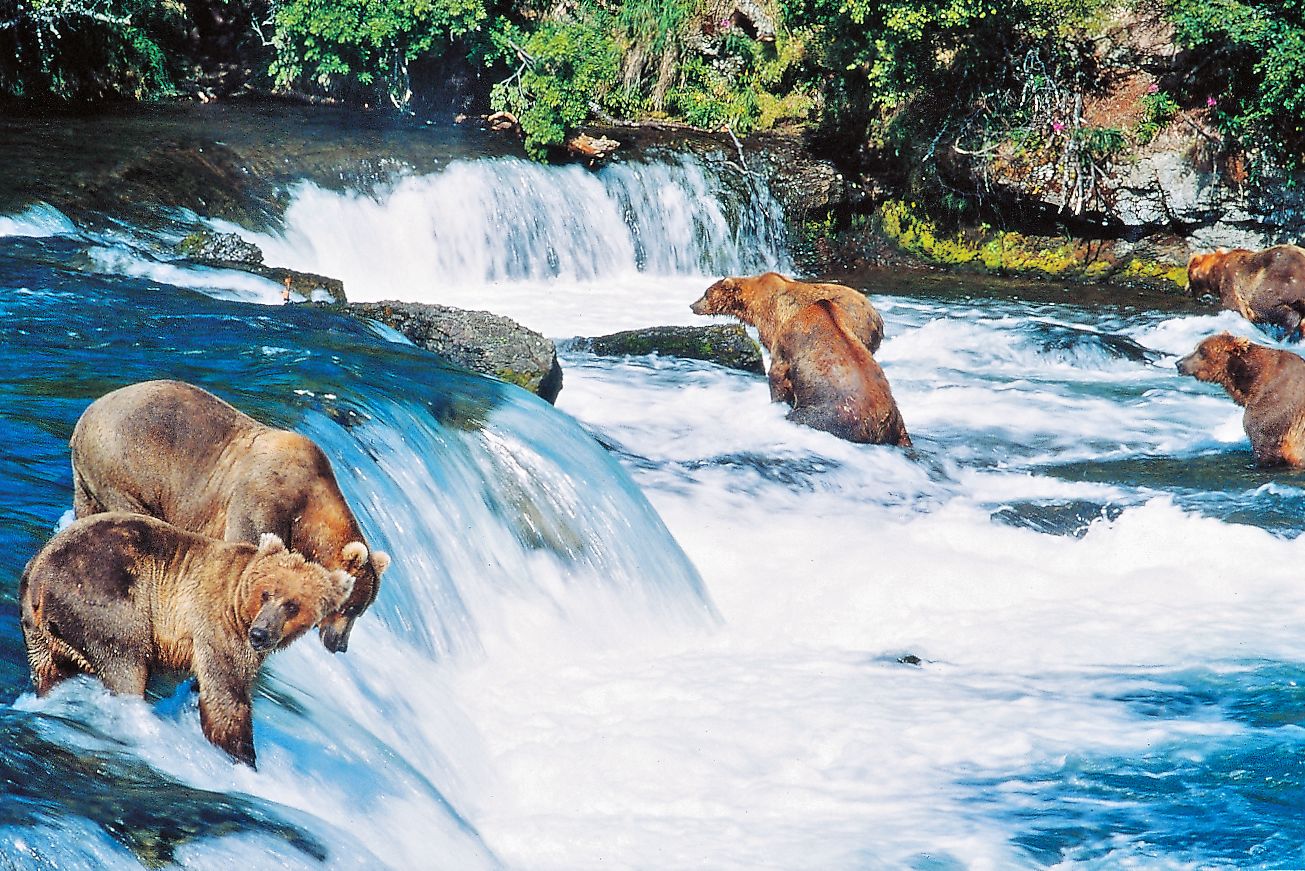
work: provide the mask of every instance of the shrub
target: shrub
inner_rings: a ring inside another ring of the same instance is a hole
[[[180,14],[175,7],[138,0],[31,0],[23,4],[12,4],[8,18],[0,21],[0,90],[18,98],[78,101],[124,98],[147,99],[170,93],[172,84],[159,34],[173,26]]]

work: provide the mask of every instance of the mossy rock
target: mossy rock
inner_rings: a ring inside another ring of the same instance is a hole
[[[602,356],[639,356],[653,354],[706,361],[752,373],[765,373],[760,348],[743,327],[737,324],[680,327],[674,326],[661,326],[621,332],[593,338],[576,338],[569,344],[573,349],[587,351]]]
[[[255,265],[262,264],[264,257],[262,250],[256,245],[246,240],[236,233],[219,233],[207,230],[199,230],[188,235],[175,245],[178,253],[190,259],[231,262]]]

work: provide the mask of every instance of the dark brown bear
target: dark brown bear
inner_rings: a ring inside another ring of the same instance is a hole
[[[1219,249],[1213,252],[1193,255],[1188,264],[1189,292],[1195,297],[1207,294],[1217,296],[1223,308],[1238,312],[1252,322],[1272,324],[1286,329],[1289,334],[1300,335],[1302,330],[1302,317],[1305,313],[1305,249],[1292,245],[1280,245],[1259,251]]]
[[[1223,386],[1233,401],[1245,408],[1243,423],[1257,463],[1264,466],[1280,465],[1305,466],[1305,359],[1291,352],[1265,347],[1225,332],[1203,340],[1192,353],[1178,361],[1177,368],[1180,373]]]
[[[846,313],[831,300],[821,300],[806,306],[786,321],[774,344],[769,378],[772,400],[789,402],[793,407],[788,419],[855,442],[911,446],[911,441],[882,369],[848,323]]]
[[[881,316],[863,293],[844,285],[795,281],[777,273],[770,272],[750,277],[729,277],[713,283],[691,307],[693,312],[703,315],[731,315],[757,328],[761,342],[769,352],[774,353],[774,343],[785,322],[804,307],[822,299],[831,300],[847,314],[845,321],[854,336],[872,353],[878,350],[884,334],[884,324]]]
[[[330,571],[287,550],[275,534],[265,534],[259,544],[227,543],[190,533],[148,516],[114,512],[78,520],[56,535],[28,564],[20,581],[21,622],[35,689],[42,696],[61,681],[82,673],[97,677],[114,693],[143,695],[150,674],[160,668],[193,672],[199,686],[201,725],[206,738],[238,760],[254,766],[251,690],[266,655],[291,643],[327,613],[335,611],[349,594],[354,580],[344,571]]]
[[[233,542],[256,542],[264,532],[276,533],[291,549],[330,569],[343,569],[357,579],[352,592],[341,608],[324,616],[319,627],[323,645],[333,652],[346,651],[353,622],[376,599],[380,576],[390,562],[387,554],[370,550],[333,474],[329,461],[315,443],[298,433],[267,427],[208,392],[184,382],[161,380],[134,384],[112,392],[91,403],[77,423],[71,439],[75,513],[78,519],[107,510],[146,513],[194,533]]]

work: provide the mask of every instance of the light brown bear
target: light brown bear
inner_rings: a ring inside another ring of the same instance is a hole
[[[731,315],[757,328],[761,342],[773,354],[775,341],[785,322],[804,307],[821,299],[831,300],[845,311],[853,333],[872,354],[877,351],[883,338],[884,324],[881,316],[863,293],[843,285],[794,281],[777,273],[770,272],[751,277],[727,277],[711,285],[698,300],[691,304],[692,311],[701,315]]]
[[[330,571],[287,550],[276,534],[265,534],[258,545],[223,542],[188,532],[145,515],[114,512],[77,520],[55,536],[27,565],[20,582],[21,623],[36,693],[43,696],[59,682],[81,673],[98,677],[113,693],[143,695],[150,674],[159,668],[189,671],[198,679],[202,730],[207,738],[237,760],[255,766],[250,693],[266,655],[291,643],[349,596],[354,580],[342,570]]]
[[[319,626],[322,642],[332,652],[345,652],[354,620],[377,598],[380,576],[390,563],[386,553],[370,550],[341,492],[326,456],[314,442],[302,435],[265,426],[205,390],[183,382],[162,380],[137,383],[104,395],[89,406],[78,421],[71,439],[75,515],[79,518],[106,511],[128,511],[152,515],[188,531],[232,542],[256,543],[263,532],[274,532],[293,550],[330,569],[344,569],[356,579],[353,591],[342,607],[324,616]]]
[[[854,332],[846,312],[831,300],[820,300],[802,308],[785,322],[775,341],[769,377],[772,400],[789,402],[793,407],[788,419],[856,442],[910,447],[911,441],[882,369]]]
[[[1300,335],[1303,329],[1302,318],[1305,313],[1305,249],[1292,245],[1280,245],[1259,251],[1219,249],[1213,252],[1192,255],[1188,264],[1189,291],[1194,298],[1209,294],[1217,296],[1223,308],[1238,312],[1252,322],[1272,324],[1286,329],[1289,334]]]
[[[1258,464],[1268,466],[1284,464],[1299,467],[1305,466],[1305,359],[1291,352],[1265,347],[1226,332],[1204,339],[1192,353],[1179,360],[1176,365],[1179,373],[1222,385],[1234,402],[1244,407],[1243,424]]]

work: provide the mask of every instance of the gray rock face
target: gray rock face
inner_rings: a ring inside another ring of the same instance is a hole
[[[354,303],[344,306],[344,310],[354,315],[379,321],[395,329],[414,343],[472,371],[490,375],[525,388],[552,404],[562,388],[562,373],[552,341],[508,318],[483,311],[472,311],[437,305],[391,301],[370,303]]]
[[[829,161],[813,157],[799,138],[771,135],[749,138],[744,144],[744,153],[750,167],[765,177],[773,194],[783,207],[790,220],[802,220],[810,213],[820,213],[852,205],[865,195],[859,187],[850,184],[843,174]]]
[[[742,326],[736,324],[720,325],[684,327],[662,326],[622,332],[593,338],[577,338],[568,343],[570,347],[604,356],[640,355],[655,354],[714,362],[727,367],[764,375],[762,356],[759,347]]]

